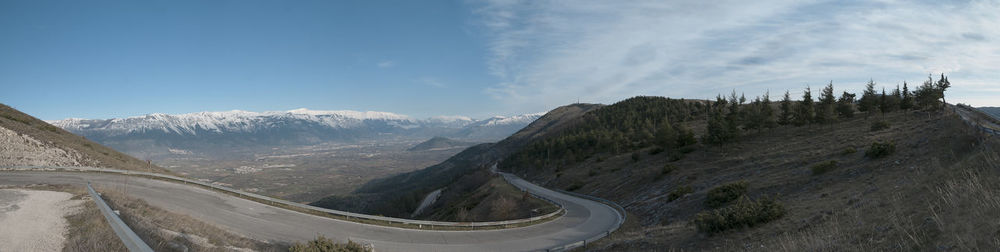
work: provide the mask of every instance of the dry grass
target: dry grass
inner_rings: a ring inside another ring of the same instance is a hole
[[[859,118],[822,126],[804,127],[785,127],[746,136],[741,142],[721,147],[701,147],[680,161],[672,162],[665,156],[647,156],[634,165],[627,155],[606,158],[603,162],[567,168],[567,172],[555,182],[584,179],[578,173],[595,165],[606,167],[621,167],[621,172],[598,176],[587,181],[581,191],[618,201],[640,220],[640,225],[620,229],[621,234],[591,245],[589,249],[613,251],[717,250],[788,251],[841,251],[986,250],[1000,245],[995,240],[1000,232],[1000,199],[994,196],[1000,189],[1000,170],[997,166],[997,139],[989,140],[950,113],[899,112],[885,115],[885,120],[894,122],[892,129],[870,132],[869,121]],[[740,180],[748,181],[752,186],[746,194],[752,198],[762,195],[779,195],[788,213],[780,219],[754,227],[708,235],[699,233],[691,221],[703,208],[710,188]],[[863,151],[873,142],[895,143],[896,151],[878,159],[865,157]],[[811,165],[835,160],[838,166],[818,176],[812,175]],[[651,180],[665,162],[683,167],[662,179]],[[695,193],[670,201],[670,192],[683,186],[691,186]]]
[[[527,218],[548,214],[561,209],[557,206],[525,193],[508,183],[498,176],[491,176],[486,182],[473,191],[460,197],[464,198],[448,208],[439,210],[435,214],[430,216],[431,219],[469,221],[496,221]]]
[[[263,242],[237,235],[187,216],[172,213],[150,206],[140,199],[126,197],[116,190],[106,190],[102,188],[96,188],[112,209],[119,210],[122,218],[154,251],[232,251],[242,249],[249,249],[255,251],[288,251],[288,244],[276,244]],[[89,195],[84,187],[67,185],[45,185],[24,186],[24,188],[36,190],[46,190],[67,192],[74,195],[73,199],[87,199],[80,210],[66,217],[69,227],[63,252],[86,251],[127,251]]]
[[[120,211],[122,219],[152,248],[156,251],[231,251],[235,249],[250,249],[256,251],[287,251],[287,244],[276,244],[259,241],[235,234],[185,215],[171,213],[161,209],[149,206],[144,200],[126,197],[115,190],[108,190],[98,189],[109,205],[114,209]]]
[[[955,173],[933,186],[928,185],[924,204],[913,202],[902,194],[895,194],[885,204],[869,204],[832,216],[822,224],[806,229],[785,233],[773,239],[766,239],[758,244],[748,243],[730,243],[723,250],[790,251],[881,251],[886,250],[909,251],[927,250],[962,251],[993,251],[1000,246],[1000,203],[1000,158],[996,152],[984,150],[947,169],[954,169]]]
[[[75,135],[15,109],[0,103],[0,127],[6,128],[18,133],[30,136],[39,141],[66,150],[72,150],[81,154],[79,162],[85,166],[102,167],[154,172],[175,175],[167,170],[156,166],[147,167],[147,163],[143,161],[119,152],[91,141],[83,137]]]
[[[113,231],[96,205],[87,195],[87,199],[80,211],[67,217],[69,225],[69,230],[66,243],[63,250],[65,252],[113,251],[127,251],[117,235]]]
[[[372,247],[363,245],[349,240],[347,243],[340,243],[322,236],[320,236],[315,239],[304,243],[295,242],[289,249],[290,252],[362,252],[375,251]]]
[[[42,190],[66,192],[73,195],[72,200],[76,200],[81,199],[85,200],[77,211],[65,217],[68,224],[68,230],[63,250],[65,252],[113,251],[127,251],[117,236],[106,221],[104,217],[94,202],[89,196],[84,187],[68,185],[62,185],[37,184],[17,187],[34,190]]]

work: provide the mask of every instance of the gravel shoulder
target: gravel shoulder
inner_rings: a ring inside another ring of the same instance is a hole
[[[28,190],[22,189],[0,189],[0,251],[62,251],[68,227],[65,217],[78,210],[83,200],[72,200],[72,194],[64,192]]]

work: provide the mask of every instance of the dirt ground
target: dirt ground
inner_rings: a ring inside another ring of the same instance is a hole
[[[73,195],[65,192],[45,191],[18,189],[0,189],[0,251],[62,251],[68,227],[67,221],[64,217],[78,211],[83,200],[75,200],[71,199]]]

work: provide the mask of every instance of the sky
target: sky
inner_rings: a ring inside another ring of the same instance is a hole
[[[735,91],[751,97],[769,92],[775,98],[787,90],[798,96],[806,86],[818,90],[832,81],[837,91],[859,92],[869,79],[889,89],[906,81],[913,89],[931,75],[947,74],[953,86],[946,94],[949,102],[1000,107],[1000,1],[580,1],[160,1],[90,1],[0,0],[0,102],[43,119],[128,117],[152,113],[181,113],[236,110],[277,111],[293,109],[387,111],[419,118],[440,115],[462,115],[476,118],[539,112],[576,102],[608,104],[640,94],[702,100]]]

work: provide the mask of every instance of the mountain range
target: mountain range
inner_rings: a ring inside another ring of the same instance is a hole
[[[102,119],[83,119],[73,118],[49,122],[53,125],[95,141],[133,154],[205,152],[232,149],[272,148],[279,146],[297,146],[327,143],[351,143],[371,141],[413,140],[425,140],[432,137],[441,136],[467,141],[487,142],[500,140],[522,128],[544,114],[542,113],[507,116],[497,116],[480,120],[462,116],[440,116],[423,119],[415,119],[408,116],[388,112],[339,110],[335,111],[311,110],[305,108],[286,111],[254,112],[237,110],[221,112],[202,112],[183,114],[153,114],[124,118]]]

